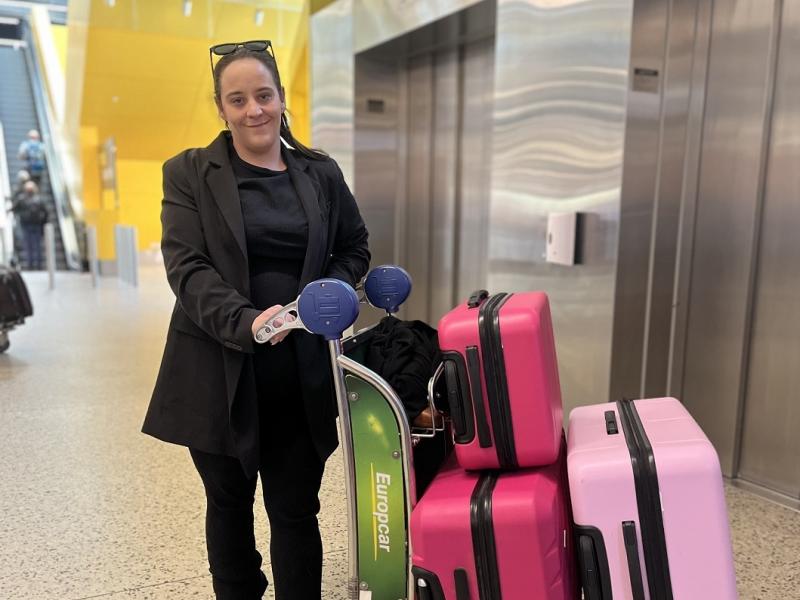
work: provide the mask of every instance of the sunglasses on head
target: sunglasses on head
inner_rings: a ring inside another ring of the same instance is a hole
[[[213,56],[216,55],[221,57],[229,54],[233,54],[241,48],[256,52],[266,52],[274,59],[275,57],[271,42],[268,40],[252,40],[250,41],[218,44],[210,47],[209,51],[210,55],[211,68],[213,74],[214,65]]]

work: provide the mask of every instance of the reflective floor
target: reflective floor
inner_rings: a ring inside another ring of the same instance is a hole
[[[11,333],[11,348],[0,359],[0,600],[147,599],[212,598],[210,579],[207,574],[203,532],[204,494],[185,449],[158,442],[139,432],[160,359],[172,300],[161,267],[143,267],[139,289],[105,278],[98,289],[93,289],[88,275],[58,274],[55,291],[49,291],[44,273],[26,274],[37,314],[21,328]],[[728,494],[741,599],[800,599],[800,514],[741,490],[729,487]],[[325,550],[324,599],[344,599],[346,548],[344,492],[341,488],[341,456],[337,453],[329,460],[323,487],[321,520]],[[268,534],[264,511],[257,511],[257,539],[266,558]]]

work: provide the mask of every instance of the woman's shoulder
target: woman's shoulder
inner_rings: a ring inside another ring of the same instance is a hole
[[[335,181],[343,178],[341,170],[338,164],[333,158],[326,154],[315,154],[313,158],[304,155],[294,150],[291,154],[296,158],[303,161],[308,165],[308,169],[314,173],[317,177]]]

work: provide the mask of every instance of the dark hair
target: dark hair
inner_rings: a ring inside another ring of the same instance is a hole
[[[221,86],[220,82],[222,74],[229,64],[237,60],[248,58],[256,59],[265,66],[272,75],[282,100],[284,92],[281,82],[277,64],[274,58],[266,52],[258,52],[239,47],[235,52],[223,56],[215,65],[213,71],[214,95],[216,103],[221,107]],[[329,156],[322,150],[307,147],[295,139],[289,127],[285,114],[281,114],[280,125],[280,135],[284,140],[304,157],[316,160],[323,160]]]

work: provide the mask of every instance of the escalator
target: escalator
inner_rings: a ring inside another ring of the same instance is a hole
[[[46,149],[47,165],[41,180],[39,192],[47,207],[49,220],[55,227],[56,269],[81,269],[83,252],[78,240],[83,237],[77,230],[68,199],[60,164],[50,135],[51,127],[48,112],[45,106],[45,93],[42,87],[37,59],[32,48],[30,30],[24,19],[19,19],[18,25],[5,23],[0,32],[0,120],[3,126],[5,147],[10,183],[14,187],[17,172],[25,167],[25,163],[17,155],[20,143],[27,139],[28,130],[35,129],[40,132]],[[28,264],[20,235],[14,235],[14,251],[22,267]]]

